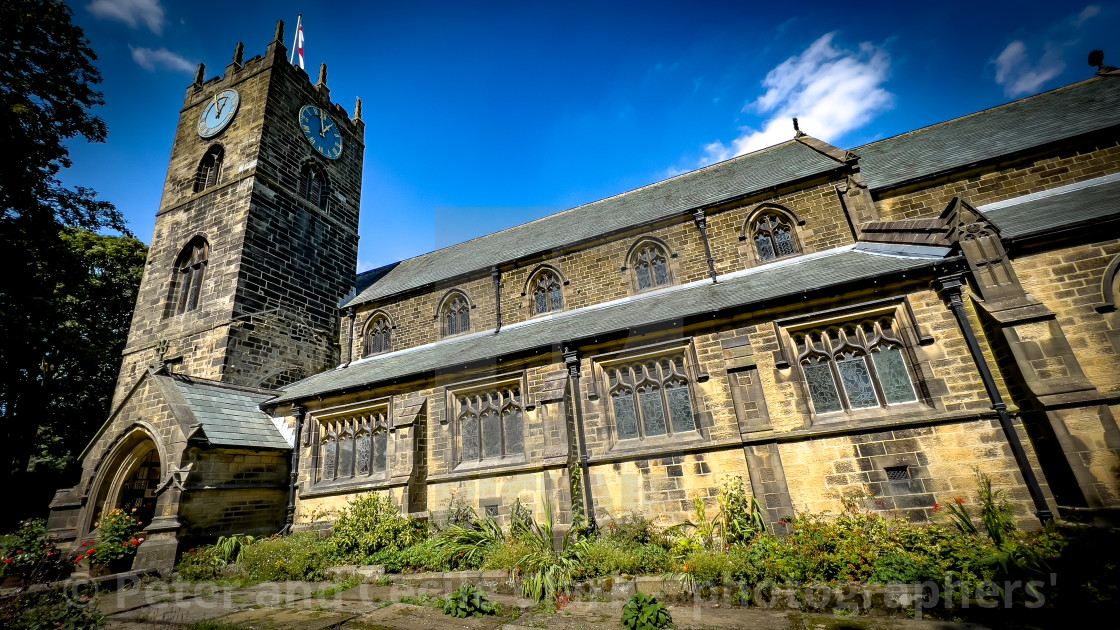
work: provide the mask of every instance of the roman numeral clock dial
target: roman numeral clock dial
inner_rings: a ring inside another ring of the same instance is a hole
[[[300,126],[305,136],[316,151],[325,158],[333,160],[337,159],[341,156],[343,148],[343,139],[334,121],[322,111],[318,106],[306,105],[300,110],[299,117]]]
[[[240,100],[240,94],[235,89],[227,89],[214,95],[206,105],[201,113],[197,127],[197,134],[204,139],[208,139],[217,135],[229,125],[238,109]]]

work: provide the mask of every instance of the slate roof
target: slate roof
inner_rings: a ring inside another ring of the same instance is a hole
[[[894,186],[1083,134],[1099,131],[1120,124],[1120,81],[1116,78],[1095,78],[1055,90],[855,148],[853,152],[859,157],[863,182],[873,190]]]
[[[176,415],[183,424],[197,424],[201,427],[196,436],[205,438],[211,445],[228,447],[286,449],[290,447],[268,415],[261,411],[260,404],[271,398],[273,394],[182,375],[163,375],[158,378],[164,383],[169,383],[182,399],[183,405],[175,404],[180,401],[169,400]]]
[[[589,239],[683,214],[700,207],[751,194],[838,168],[842,163],[793,140],[627,192],[391,265],[360,275],[358,295],[342,306],[355,306],[474,271],[484,270],[528,256],[553,251]]]
[[[497,336],[490,330],[356,361],[349,366],[322,373],[292,384],[270,404],[289,402],[333,391],[370,386],[393,379],[426,374],[439,370],[536,349],[550,349],[554,344],[592,338],[599,335],[735,308],[803,294],[826,287],[833,287],[928,267],[944,262],[950,250],[946,248],[925,247],[923,256],[911,249],[895,252],[886,244],[855,245],[777,262],[721,276],[717,285],[706,280],[645,293],[611,302],[508,325]]]
[[[1073,229],[1091,223],[1098,226],[1102,220],[1120,218],[1120,173],[983,206],[976,208],[998,226],[1002,239],[1015,239],[1052,232],[1059,229]]]

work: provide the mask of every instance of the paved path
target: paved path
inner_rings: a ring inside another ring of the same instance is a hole
[[[204,628],[208,630],[323,630],[330,628],[361,630],[430,630],[458,628],[476,630],[523,630],[533,628],[554,628],[562,630],[589,630],[603,628],[620,628],[622,602],[571,602],[558,611],[535,605],[528,599],[492,594],[490,600],[502,603],[503,615],[459,620],[442,614],[433,601],[444,593],[433,590],[387,585],[361,584],[347,589],[336,583],[282,582],[240,587],[206,583],[197,584],[156,581],[100,596],[98,604],[112,629],[139,630]],[[669,608],[680,630],[722,629],[763,630],[980,630],[980,626],[890,617],[859,617],[748,608],[713,608],[697,606],[675,606]]]

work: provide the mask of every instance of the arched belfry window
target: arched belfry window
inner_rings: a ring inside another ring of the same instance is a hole
[[[654,241],[643,241],[631,252],[630,265],[634,274],[637,290],[642,291],[669,285],[671,281],[667,251],[662,245]]]
[[[175,273],[173,294],[172,313],[178,315],[195,309],[198,304],[206,267],[208,262],[209,246],[206,240],[201,237],[196,237],[190,241],[180,254],[175,263]]]
[[[367,357],[372,355],[390,351],[391,349],[391,331],[392,327],[388,317],[383,314],[379,313],[371,318],[367,324],[365,330],[363,337],[363,357]]]
[[[307,163],[302,167],[300,179],[300,196],[321,209],[327,209],[329,198],[329,185],[325,172],[318,166],[312,163]]]
[[[446,337],[470,332],[470,304],[465,295],[456,291],[445,297],[441,309],[440,318],[442,322],[443,333]]]
[[[537,315],[563,310],[562,281],[557,272],[549,268],[543,268],[533,275],[528,285],[528,292],[532,299],[533,313]]]
[[[199,164],[194,183],[193,192],[197,193],[214,186],[218,184],[220,177],[224,154],[224,149],[219,145],[213,145],[206,153]]]
[[[797,241],[794,227],[796,223],[789,214],[776,209],[767,209],[756,214],[752,219],[748,227],[748,237],[753,241],[757,257],[760,262],[765,262],[800,253],[800,247]]]

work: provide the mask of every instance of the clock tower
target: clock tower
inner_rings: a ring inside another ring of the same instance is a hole
[[[245,60],[241,43],[221,76],[208,79],[201,64],[181,109],[162,198],[110,413],[80,457],[82,470],[76,486],[56,491],[48,524],[53,538],[73,548],[94,538],[100,517],[119,507],[141,521],[147,540],[138,550],[133,567],[171,569],[181,542],[206,541],[230,532],[258,535],[274,534],[283,524],[290,479],[291,428],[278,426],[259,407],[286,384],[338,366],[339,300],[352,290],[356,272],[364,129],[359,100],[352,115],[331,100],[324,64],[316,81],[286,61],[282,21],[264,55]]]
[[[338,301],[352,288],[356,270],[364,131],[359,102],[353,116],[331,101],[324,64],[315,84],[303,70],[286,62],[282,22],[265,54],[244,61],[240,43],[224,75],[206,80],[202,65],[187,93],[180,115],[163,194],[116,393],[118,400],[145,367],[158,363],[177,373],[251,387],[274,388],[338,365]]]

